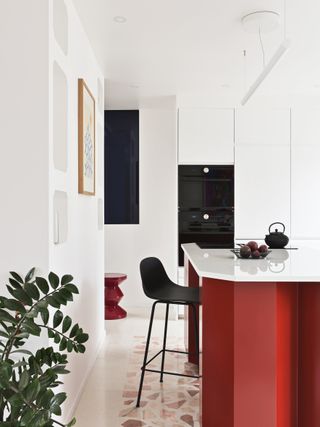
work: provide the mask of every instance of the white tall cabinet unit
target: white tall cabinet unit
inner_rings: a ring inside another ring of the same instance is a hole
[[[201,108],[183,108],[179,110],[179,153],[178,160],[179,164],[234,164],[234,109]]]
[[[278,220],[286,225],[286,234],[290,236],[290,119],[290,109],[275,109],[257,110],[242,108],[236,110],[235,123],[236,131],[235,162],[235,236],[239,239],[262,239],[267,232],[269,225]]]
[[[212,164],[216,165],[223,164],[234,164],[234,108],[180,108],[178,112],[178,164]],[[185,284],[183,268],[179,268],[178,275],[178,279],[180,286]],[[183,306],[179,306],[179,316],[183,315]]]
[[[292,216],[292,238],[299,239],[320,239],[320,176],[319,172],[320,168],[320,109],[292,109],[292,134],[291,165],[292,179],[291,183],[292,199],[291,218]]]

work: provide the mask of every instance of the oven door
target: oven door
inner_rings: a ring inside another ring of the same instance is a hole
[[[203,247],[212,248],[234,248],[234,208],[216,208],[218,209],[181,210],[179,212],[179,266],[183,266],[184,257],[181,244],[186,243],[200,243]]]
[[[221,208],[226,207],[230,208],[234,206],[234,171],[233,166],[207,166],[209,167],[183,165],[179,167],[179,205],[180,209],[200,209]],[[204,170],[208,171],[206,174]]]

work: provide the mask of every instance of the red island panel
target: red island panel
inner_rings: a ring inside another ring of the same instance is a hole
[[[202,350],[200,363],[202,370],[202,427],[319,427],[320,423],[320,283],[278,282],[233,282],[202,277],[198,281],[202,287]],[[193,342],[189,336],[189,349],[193,352]]]

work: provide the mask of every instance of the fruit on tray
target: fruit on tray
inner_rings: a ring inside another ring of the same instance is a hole
[[[258,259],[259,257],[260,259],[261,253],[258,251],[260,250],[256,250],[251,253],[252,258]]]
[[[268,252],[268,248],[267,245],[263,244],[261,245],[260,245],[258,250],[259,250],[260,253],[264,253]]]
[[[268,249],[267,245],[263,244],[259,246],[257,242],[253,241],[249,241],[248,243],[241,246],[240,251],[240,256],[243,258],[250,258],[257,259],[266,257],[268,254]]]
[[[251,255],[251,250],[249,246],[248,245],[245,245],[241,246],[240,250],[240,254],[242,258],[249,258]]]
[[[249,241],[247,244],[251,250],[251,252],[253,252],[257,250],[258,250],[258,246],[257,242],[253,241]]]

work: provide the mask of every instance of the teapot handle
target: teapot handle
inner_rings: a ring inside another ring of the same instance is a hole
[[[285,231],[285,225],[283,223],[279,222],[276,222],[272,223],[269,227],[269,235],[271,232],[271,227],[274,225],[278,224],[282,225],[283,229],[283,232],[282,233],[286,232]]]

